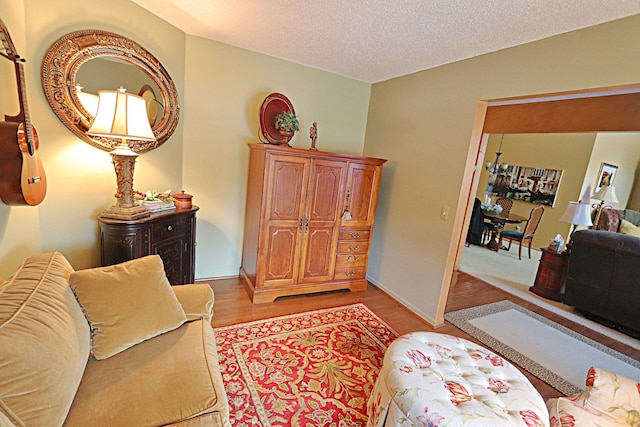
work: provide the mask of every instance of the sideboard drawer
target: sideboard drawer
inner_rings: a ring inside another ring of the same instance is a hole
[[[153,223],[151,228],[152,232],[152,239],[157,240],[162,240],[182,235],[189,229],[189,218],[183,216],[176,218],[171,218]]]

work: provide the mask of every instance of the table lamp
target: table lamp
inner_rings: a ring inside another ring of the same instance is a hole
[[[619,201],[616,194],[615,187],[607,185],[603,185],[592,197],[593,199],[600,200],[599,204],[595,206],[596,210],[596,216],[594,222],[594,226],[597,226],[605,202],[618,203]]]
[[[150,212],[145,208],[136,204],[133,197],[133,177],[137,153],[133,152],[127,143],[127,139],[132,139],[150,141],[155,140],[147,115],[146,102],[142,97],[127,93],[122,87],[115,91],[103,90],[98,91],[98,108],[93,123],[86,133],[90,135],[121,139],[121,143],[110,153],[112,157],[117,180],[116,204],[104,211],[101,215],[107,218],[114,218],[128,220],[149,216]]]
[[[590,204],[585,203],[570,201],[565,211],[559,220],[573,225],[569,237],[565,252],[569,253],[571,252],[572,236],[577,226],[591,226],[592,222],[590,218]]]

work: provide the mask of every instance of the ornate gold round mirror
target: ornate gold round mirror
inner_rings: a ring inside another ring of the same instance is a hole
[[[156,141],[128,141],[132,150],[138,153],[149,151],[159,146],[167,140],[176,129],[179,119],[179,97],[175,86],[168,73],[162,65],[154,56],[135,41],[117,34],[100,30],[82,30],[67,34],[53,43],[44,56],[41,69],[41,80],[46,99],[54,112],[64,125],[80,138],[92,145],[103,150],[110,151],[120,143],[119,139],[90,136],[86,133],[92,123],[97,105],[97,90],[102,89],[114,90],[121,86],[130,92],[142,96],[147,102],[148,115]]]

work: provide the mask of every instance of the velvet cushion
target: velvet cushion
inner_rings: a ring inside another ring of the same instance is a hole
[[[68,278],[74,269],[58,251],[30,256],[26,259],[16,272],[0,285],[0,376],[0,425],[6,425],[6,419],[17,426],[61,426],[71,406],[89,357],[90,343],[89,327],[80,307],[69,288]]]
[[[636,226],[630,222],[626,220],[623,219],[622,221],[621,219],[619,231],[620,233],[640,237],[640,227]]]
[[[186,323],[177,329],[148,340],[105,360],[90,359],[77,394],[65,423],[65,427],[107,426],[128,427],[169,425],[207,413],[211,413],[209,426],[229,426],[228,415],[228,405],[218,361],[214,332],[209,323],[202,319]]]
[[[111,266],[78,271],[70,275],[70,285],[83,309],[91,327],[91,352],[96,359],[101,360],[112,356],[143,341],[176,328],[186,321],[186,316],[166,277],[162,261],[158,255],[151,255]]]

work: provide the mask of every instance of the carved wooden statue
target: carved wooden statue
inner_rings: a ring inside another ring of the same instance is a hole
[[[313,122],[313,124],[310,128],[310,138],[312,142],[311,145],[311,150],[317,150],[316,146],[317,134],[317,122]]]

